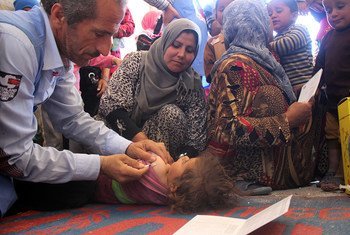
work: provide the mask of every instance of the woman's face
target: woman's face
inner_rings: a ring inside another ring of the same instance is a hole
[[[182,32],[166,50],[164,54],[164,60],[166,65],[171,72],[176,73],[180,73],[186,70],[192,63],[195,58],[196,48],[196,39],[193,33],[187,32]]]

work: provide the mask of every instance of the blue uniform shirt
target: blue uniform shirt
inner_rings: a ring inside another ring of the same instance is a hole
[[[36,38],[31,38],[16,26],[16,22],[10,23],[0,23],[0,46],[1,50],[0,69],[0,176],[14,177],[34,182],[62,183],[73,180],[95,180],[100,170],[100,159],[98,155],[76,154],[69,151],[59,151],[50,147],[42,147],[32,142],[37,129],[37,122],[33,112],[35,106],[42,103],[56,129],[68,138],[87,145],[92,152],[105,155],[121,153],[125,153],[126,149],[131,142],[109,129],[101,122],[96,121],[83,111],[81,97],[74,85],[73,65],[64,66],[57,47],[54,38],[47,15],[43,9],[35,7],[29,12],[21,11],[15,12],[30,22],[33,16],[42,23],[26,30],[34,33],[34,27],[45,27],[44,49],[42,52],[43,64],[37,59],[38,53],[34,47]],[[4,186],[0,180],[0,197],[5,195]],[[34,81],[39,72],[39,81]],[[3,215],[5,211],[0,211]]]

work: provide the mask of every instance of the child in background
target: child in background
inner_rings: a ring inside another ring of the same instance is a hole
[[[236,205],[237,199],[237,194],[231,179],[226,173],[218,158],[214,156],[205,156],[193,158],[186,156],[182,156],[175,162],[170,165],[165,163],[161,158],[157,156],[157,160],[149,166],[149,171],[138,180],[126,183],[120,183],[111,179],[104,175],[100,175],[97,181],[97,186],[95,198],[98,202],[106,203],[143,204],[170,205],[172,210],[183,213],[190,213],[213,209],[219,209],[228,208]]]
[[[206,79],[207,83],[211,83],[211,70],[214,64],[222,55],[226,50],[224,42],[224,36],[222,32],[221,33],[209,39],[205,47],[204,56],[204,67]],[[217,0],[216,3],[215,8],[215,12],[216,20],[222,27],[223,21],[223,13],[224,9],[234,0]]]
[[[325,191],[331,191],[338,190],[341,182],[341,177],[336,177],[336,173],[338,169],[341,156],[341,147],[339,141],[339,126],[337,108],[339,101],[343,98],[349,96],[350,84],[350,0],[324,0],[323,3],[329,23],[334,29],[328,32],[323,38],[318,55],[316,59],[315,72],[322,68],[323,68],[323,74],[321,80],[321,85],[326,85],[327,102],[326,125],[325,130],[328,149],[329,167],[328,171],[320,183],[321,188]]]
[[[317,46],[319,47],[323,38],[331,29],[331,27],[328,22],[326,13],[324,9],[322,4],[322,0],[306,0],[307,4],[308,4],[308,8],[311,14],[316,21],[320,23],[320,27],[316,37]]]
[[[134,33],[135,25],[132,15],[129,9],[127,7],[122,22],[119,24],[118,31],[114,33],[113,38],[113,44],[111,50],[111,54],[117,58],[121,58],[120,48],[124,48],[124,43],[123,38],[125,37],[129,37]]]
[[[272,0],[268,6],[269,15],[272,21],[274,31],[278,34],[270,44],[271,48],[277,53],[280,58],[280,62],[289,78],[297,97],[300,92],[301,88],[310,78],[313,72],[312,42],[309,34],[306,28],[300,25],[296,25],[295,23],[298,16],[298,6],[295,0]]]
[[[161,36],[161,32],[160,30],[158,34],[154,34],[154,31],[155,29],[162,12],[157,10],[154,10],[147,12],[142,19],[141,23],[143,31],[140,33],[144,33],[147,35],[151,38],[155,38]]]

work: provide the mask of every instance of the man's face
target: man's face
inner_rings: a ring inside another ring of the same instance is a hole
[[[350,0],[324,0],[323,3],[325,10],[327,14],[328,21],[331,26],[337,30],[342,30],[350,26]]]
[[[87,19],[72,25],[68,25],[66,20],[63,19],[59,30],[54,31],[56,41],[62,57],[67,58],[80,66],[84,66],[88,64],[89,60],[100,55],[107,55],[111,49],[112,37],[115,32],[118,28],[120,23],[124,16],[124,9],[113,0],[98,0],[96,3],[96,19]]]

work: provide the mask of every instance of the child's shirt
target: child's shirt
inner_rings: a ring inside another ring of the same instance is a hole
[[[346,29],[341,31],[332,30],[327,34],[323,38],[320,49],[318,55],[316,59],[315,72],[316,72],[321,68],[323,68],[323,74],[321,79],[321,83],[327,85],[326,91],[328,99],[328,108],[330,112],[337,116],[337,107],[338,103],[341,99],[345,97],[350,96],[350,26]]]
[[[129,204],[147,204],[168,205],[168,191],[167,187],[160,182],[160,180],[152,166],[149,166],[150,168],[140,179],[122,184],[102,174],[98,177],[96,190],[95,194],[95,198],[98,202],[116,204],[114,203]],[[147,163],[143,161],[144,164],[148,164]]]
[[[313,73],[313,65],[312,46],[312,42],[309,34],[307,30],[304,26],[292,24],[291,26],[282,32],[277,34],[273,41],[270,45],[280,58],[280,62],[289,78],[292,86],[303,84],[307,82],[311,77]]]

